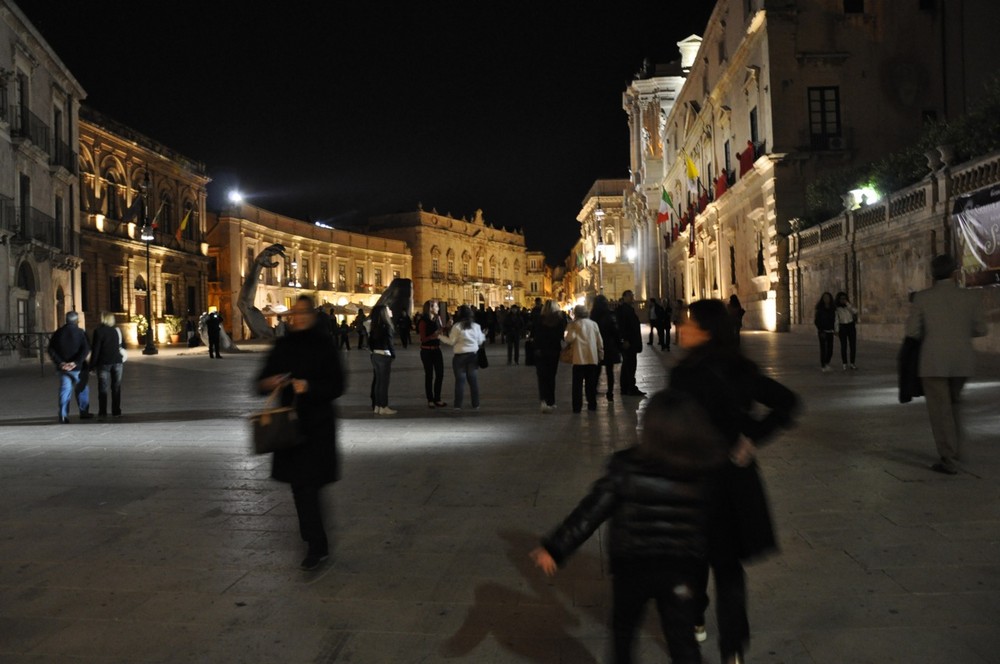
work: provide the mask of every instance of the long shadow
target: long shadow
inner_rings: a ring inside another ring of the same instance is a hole
[[[167,422],[182,422],[221,419],[234,419],[245,420],[250,411],[220,410],[180,410],[176,411],[163,411],[140,413],[128,413],[120,418],[109,417],[105,421],[96,418],[89,420],[80,420],[77,414],[70,415],[70,423],[75,426],[91,426],[97,424],[111,424],[117,426],[132,424]],[[56,416],[9,419],[0,420],[0,427],[54,425],[61,426]]]
[[[465,657],[492,635],[501,647],[527,660],[544,664],[563,662],[590,664],[599,662],[580,641],[569,633],[568,629],[579,625],[580,621],[561,601],[559,594],[572,595],[572,578],[547,580],[532,564],[528,552],[537,545],[537,536],[523,531],[509,530],[497,533],[506,544],[507,558],[529,584],[531,595],[495,582],[480,584],[474,591],[475,600],[459,630],[440,645],[439,653],[446,658]],[[517,607],[544,605],[549,609],[545,620],[537,620],[521,615]],[[599,568],[600,560],[580,553],[577,558],[589,558],[588,564]],[[555,591],[561,586],[561,594]]]

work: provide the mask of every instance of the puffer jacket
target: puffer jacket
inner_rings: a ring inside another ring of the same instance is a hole
[[[564,522],[542,540],[542,545],[560,566],[602,523],[610,518],[610,555],[612,572],[634,561],[681,558],[706,559],[708,554],[708,528],[713,506],[715,478],[711,473],[682,472],[676,469],[651,467],[648,462],[638,458],[636,448],[630,448],[614,454],[609,461],[607,471]]]

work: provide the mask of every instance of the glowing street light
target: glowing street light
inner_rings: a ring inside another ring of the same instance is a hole
[[[228,192],[228,199],[231,203],[236,204],[242,203],[244,199],[243,195],[239,191],[234,189]]]

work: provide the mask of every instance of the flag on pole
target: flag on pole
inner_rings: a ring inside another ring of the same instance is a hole
[[[122,217],[122,221],[127,223],[135,220],[138,216],[141,208],[142,200],[141,196],[135,196],[135,197],[131,205],[127,208]]]
[[[685,155],[686,163],[686,174],[688,181],[688,188],[690,192],[696,195],[698,194],[698,181],[699,173],[696,166],[689,156]]]
[[[182,234],[186,229],[188,223],[193,209],[188,209],[179,226],[176,232],[175,237],[178,243],[181,241]]]
[[[661,187],[662,191],[661,199],[657,216],[657,225],[668,221],[670,218],[673,206],[671,197],[670,196],[666,189]]]
[[[150,224],[153,229],[158,229],[158,219],[161,212],[164,206],[164,202],[161,202],[159,207]]]

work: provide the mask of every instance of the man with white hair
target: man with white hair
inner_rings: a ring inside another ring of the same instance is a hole
[[[59,423],[69,424],[69,404],[71,395],[75,395],[81,419],[90,419],[94,417],[89,411],[89,391],[87,385],[88,374],[85,362],[90,350],[85,332],[79,327],[79,316],[77,312],[71,311],[66,314],[66,323],[55,331],[51,339],[48,348],[48,354],[59,370],[60,385],[59,390]]]

